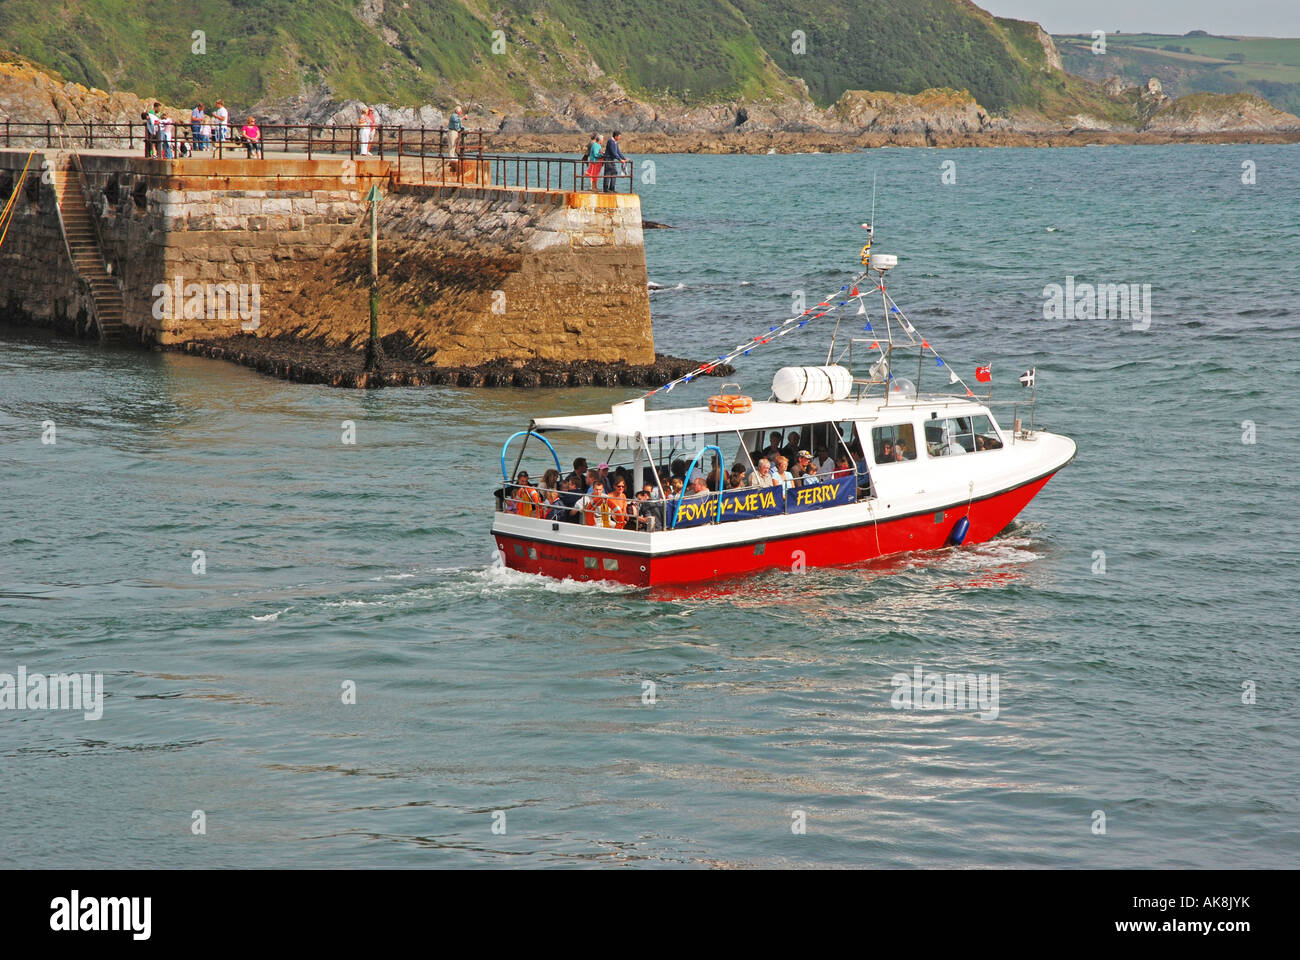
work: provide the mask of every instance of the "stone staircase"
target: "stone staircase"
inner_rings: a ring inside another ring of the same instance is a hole
[[[56,159],[51,172],[65,238],[77,272],[89,287],[94,305],[95,321],[102,342],[120,342],[125,326],[125,306],[120,289],[107,270],[89,209],[86,203],[80,174],[70,156],[63,155]]]

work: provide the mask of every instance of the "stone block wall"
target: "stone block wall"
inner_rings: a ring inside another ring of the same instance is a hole
[[[37,153],[32,159],[24,184],[16,199],[12,220],[0,250],[0,320],[16,324],[28,324],[72,334],[84,333],[92,322],[88,293],[78,279],[64,244],[53,187],[42,181],[43,154]],[[27,153],[0,151],[0,209],[8,201],[28,159]]]
[[[246,332],[361,347],[368,332],[369,232],[366,193],[375,184],[383,195],[378,223],[382,334],[408,356],[444,366],[475,364],[499,358],[654,362],[639,202],[637,196],[397,183],[388,160],[276,157],[266,160],[190,158],[174,162],[116,155],[82,154],[82,167],[106,258],[123,283],[128,322],[142,341],[169,344]],[[43,184],[45,200],[15,223],[0,264],[40,262],[39,278],[0,271],[0,305],[17,298],[11,313],[43,325],[71,328],[80,309],[78,282],[63,251],[51,188]],[[0,152],[0,171],[26,160],[26,154]],[[257,320],[250,322],[247,309],[255,303]]]

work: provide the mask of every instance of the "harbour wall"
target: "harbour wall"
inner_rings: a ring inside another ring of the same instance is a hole
[[[367,191],[379,188],[380,331],[388,350],[441,367],[501,359],[650,363],[654,360],[639,200],[635,195],[517,189],[489,186],[481,170],[464,183],[403,182],[391,161],[374,158],[188,159],[169,161],[122,155],[82,153],[82,178],[105,260],[123,292],[128,336],[144,344],[171,345],[244,333],[359,348],[368,336],[370,239]],[[54,189],[40,177],[45,154],[36,154],[0,256],[0,315],[11,321],[83,333],[88,319],[87,296],[63,244]],[[27,152],[0,151],[0,187],[13,184],[27,159]],[[66,164],[68,158],[50,153],[51,164]]]

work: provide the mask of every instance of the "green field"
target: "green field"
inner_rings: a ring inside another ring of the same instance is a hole
[[[1190,36],[1115,33],[1106,35],[1106,55],[1092,54],[1092,36],[1064,35],[1054,37],[1067,70],[1100,81],[1113,74],[1132,84],[1144,83],[1151,76],[1159,79],[1166,93],[1174,97],[1197,92],[1226,93],[1254,93],[1281,109],[1300,115],[1300,38],[1260,38],[1213,36]]]

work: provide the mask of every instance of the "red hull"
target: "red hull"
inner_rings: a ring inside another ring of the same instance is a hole
[[[777,568],[791,570],[800,560],[804,567],[846,565],[894,553],[946,547],[953,527],[962,516],[970,516],[966,544],[985,542],[1002,531],[1055,474],[1049,475],[976,502],[946,509],[940,522],[933,511],[874,524],[870,522],[852,527],[802,533],[777,539],[657,555],[595,550],[589,547],[572,547],[500,533],[493,534],[509,568],[524,572],[578,580],[602,580],[643,587],[694,582]]]

